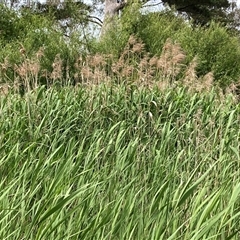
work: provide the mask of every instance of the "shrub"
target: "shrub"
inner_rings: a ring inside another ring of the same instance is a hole
[[[81,49],[84,49],[82,42],[77,37],[69,38],[64,37],[63,32],[58,28],[54,18],[50,15],[38,15],[27,11],[21,12],[17,15],[12,11],[3,7],[2,8],[6,13],[10,13],[8,19],[12,18],[13,20],[9,22],[9,29],[5,31],[0,43],[2,47],[0,51],[0,63],[7,63],[7,71],[1,74],[2,76],[1,81],[15,81],[16,74],[15,73],[16,67],[18,67],[24,63],[34,61],[39,57],[35,55],[41,50],[43,57],[37,60],[38,64],[40,64],[40,69],[49,72],[53,71],[53,67],[52,65],[57,55],[59,55],[62,60],[62,77],[66,78],[68,69],[72,68],[75,61],[76,56]],[[44,84],[47,80],[45,76],[39,72],[39,80]],[[9,31],[12,34],[8,34]]]
[[[112,53],[119,56],[123,49],[131,33],[140,38],[145,45],[145,50],[151,54],[149,55],[160,55],[166,40],[170,38],[175,42],[180,44],[187,56],[185,64],[187,65],[196,57],[198,58],[197,75],[201,77],[212,71],[216,82],[225,87],[234,81],[238,81],[240,74],[240,48],[238,38],[231,33],[225,28],[213,22],[207,27],[192,27],[190,22],[185,21],[182,17],[176,16],[176,14],[170,11],[166,11],[158,13],[148,13],[142,14],[136,9],[134,13],[129,10],[123,14],[119,28],[114,28],[109,34],[102,44],[105,46],[104,52]]]
[[[186,32],[179,32],[177,36],[183,48],[187,53],[188,57],[194,57],[192,56],[197,55],[199,59],[198,72],[199,75],[203,75],[211,71],[214,73],[215,80],[219,82],[222,86],[226,86],[235,81],[239,81],[240,71],[240,47],[238,38],[229,34],[226,28],[222,27],[218,24],[212,22],[208,28],[202,28],[190,29]]]
[[[18,38],[20,31],[20,30],[17,25],[18,18],[16,13],[5,7],[4,6],[3,4],[0,4],[0,33],[1,45],[10,41],[13,39],[18,39]]]

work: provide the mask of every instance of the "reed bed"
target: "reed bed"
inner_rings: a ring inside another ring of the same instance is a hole
[[[22,95],[42,85],[46,85],[48,88],[58,84],[59,86],[74,85],[79,85],[90,86],[105,83],[112,83],[132,85],[133,84],[140,85],[151,89],[157,85],[159,89],[163,90],[176,85],[183,85],[191,90],[200,92],[205,91],[209,91],[214,84],[214,73],[211,71],[204,75],[197,75],[197,68],[199,64],[199,60],[196,55],[188,65],[186,59],[187,55],[177,42],[167,38],[160,55],[152,55],[146,51],[145,46],[142,40],[132,35],[127,42],[125,46],[119,54],[108,54],[98,53],[85,55],[76,53],[76,57],[73,64],[68,64],[64,58],[59,54],[57,54],[49,69],[45,68],[44,64],[46,60],[45,51],[42,46],[32,57],[27,55],[24,46],[20,47],[21,61],[17,64],[11,63],[7,57],[0,64],[0,92],[6,93],[8,89],[13,89]],[[234,81],[234,86],[238,89],[238,81]]]
[[[208,93],[190,92],[185,86],[161,91],[157,86],[151,89],[134,85],[116,84],[100,84],[92,87],[77,87],[51,88],[47,90],[43,87],[28,92],[22,97],[16,94],[9,94],[0,97],[0,173],[1,177],[0,190],[0,239],[40,240],[45,239],[63,240],[84,239],[134,239],[138,240],[153,239],[187,239],[240,239],[240,195],[239,116],[240,106],[230,97],[223,98],[213,89]]]

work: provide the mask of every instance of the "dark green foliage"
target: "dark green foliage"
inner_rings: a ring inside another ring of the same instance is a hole
[[[0,36],[1,42],[8,42],[13,39],[17,39],[19,38],[20,30],[18,22],[17,14],[14,12],[5,7],[3,6],[5,5],[0,4]]]
[[[177,11],[187,13],[190,18],[192,18],[195,24],[205,25],[214,19],[218,19],[219,21],[223,21],[226,16],[226,12],[225,11],[230,5],[228,0],[163,0],[162,2],[167,4],[172,7],[174,6]]]
[[[37,4],[36,8],[33,8],[32,11],[33,13],[45,15],[51,13],[54,15],[55,19],[59,20],[63,20],[71,18],[73,18],[77,11],[78,11],[79,14],[80,9],[82,14],[85,11],[90,11],[90,6],[80,1],[75,2],[70,0],[71,1],[62,2],[64,3],[58,5],[54,4],[44,3],[37,2]]]
[[[218,24],[212,23],[209,28],[203,29],[196,29],[190,30],[184,34],[184,32],[180,32],[176,39],[178,39],[184,49],[186,49],[188,57],[195,55],[199,57],[198,73],[201,75],[205,74],[210,71],[214,72],[215,79],[223,85],[225,86],[229,85],[232,81],[238,81],[240,74],[240,49],[239,40],[237,37],[231,36],[225,28],[219,26]]]

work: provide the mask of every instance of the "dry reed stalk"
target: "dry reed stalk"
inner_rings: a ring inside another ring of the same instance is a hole
[[[225,90],[225,94],[223,94],[225,97],[226,99],[226,96],[231,97],[233,102],[238,103],[240,99],[240,82],[236,82],[238,83],[233,83],[228,86]]]
[[[145,54],[145,46],[143,42],[139,39],[138,40],[135,36],[131,35],[119,59],[127,61],[126,60],[130,61],[133,56],[141,56],[144,52]]]
[[[18,66],[18,65],[15,64],[14,66],[14,70],[18,75],[21,78],[16,80],[15,85],[20,87],[22,84],[26,90],[29,91],[31,90],[30,83],[29,73],[28,66],[28,61],[30,60],[26,59],[22,64]]]
[[[230,84],[226,89],[225,92],[227,94],[231,94],[235,93],[235,92],[237,89],[237,87],[235,83]]]
[[[213,72],[210,72],[201,78],[198,78],[196,71],[196,70],[198,63],[198,58],[196,57],[194,57],[187,67],[186,72],[185,70],[185,75],[182,81],[180,82],[184,85],[183,86],[187,87],[188,91],[193,92],[201,92],[206,91],[208,92],[212,90],[214,78]]]
[[[123,59],[121,57],[117,62],[112,64],[111,69],[114,74],[121,75],[122,70],[125,65],[125,63]]]
[[[130,78],[133,77],[134,71],[134,69],[135,71],[134,66],[130,65],[129,66],[125,66],[122,71],[122,77],[126,78]]]
[[[40,62],[41,60],[44,56],[44,48],[42,47],[40,47],[38,51],[36,53],[34,57],[32,58],[31,63],[29,67],[30,68],[30,72],[34,80],[33,87],[37,88],[39,84],[38,78],[39,80],[39,75],[41,75],[41,64]]]
[[[128,46],[136,44],[138,42],[137,38],[133,35],[132,34],[129,38],[127,45]]]
[[[149,58],[148,54],[145,54],[141,60],[140,61],[139,65],[138,65],[140,69],[144,70],[149,68]]]
[[[163,81],[165,80],[156,82],[156,85],[159,90],[164,92],[166,90],[170,88],[171,87],[171,83],[168,81]]]
[[[107,74],[106,76],[105,68],[107,64],[105,55],[96,54],[89,58],[91,59],[91,63],[89,65],[92,69],[93,76],[92,83],[95,84],[99,84],[107,79]]]
[[[189,85],[187,86],[189,91],[192,92],[200,92],[198,93],[205,92],[210,92],[213,86],[214,76],[212,72],[210,72],[201,78],[198,78]]]
[[[142,53],[142,50],[143,52],[145,45],[141,42],[139,42],[135,44],[132,46],[132,53]]]
[[[76,84],[80,83],[81,73],[81,69],[83,65],[83,57],[80,55],[76,60],[74,64],[75,73],[74,74],[74,79]]]
[[[156,67],[157,66],[158,58],[157,56],[153,56],[149,61],[149,66],[154,67]]]
[[[197,57],[194,57],[192,61],[191,61],[187,67],[187,68],[185,72],[185,76],[183,80],[183,84],[186,86],[191,86],[197,79],[197,77],[196,68],[198,64],[198,60]]]
[[[149,63],[151,59],[150,58],[148,53],[145,53],[140,61],[138,65],[138,79],[140,80],[139,82],[148,87],[152,87],[153,82],[152,81],[155,71],[155,70]]]
[[[98,84],[103,81],[105,81],[108,77],[105,69],[107,66],[107,57],[109,56],[97,54],[93,55],[88,55],[84,61],[82,56],[78,57],[74,65],[75,69],[74,77],[75,81],[77,84],[81,83],[89,85],[90,84]]]
[[[52,65],[53,70],[52,71],[50,77],[53,81],[58,80],[60,80],[62,77],[62,60],[60,56],[60,54],[57,54],[55,57],[54,61]]]
[[[0,95],[5,95],[6,96],[9,92],[11,88],[11,86],[9,84],[5,83],[1,84],[0,85]]]
[[[88,66],[83,66],[81,70],[81,75],[82,83],[90,84],[94,78],[94,75],[93,71],[91,67],[87,65]]]
[[[74,66],[76,70],[80,70],[82,65],[83,65],[83,58],[84,57],[80,56],[76,59]]]
[[[207,92],[211,91],[211,90],[213,86],[214,79],[214,75],[213,72],[211,72],[207,73],[204,77],[203,75],[202,82],[203,90],[207,91]]]
[[[92,57],[91,62],[92,66],[95,67],[100,67],[102,68],[106,66],[106,61],[104,55],[96,54]]]
[[[38,51],[36,53],[36,57],[39,61],[44,55],[44,47],[40,47]]]
[[[125,46],[123,51],[119,59],[122,60],[126,57],[129,58],[129,55],[131,51],[132,46],[136,44],[137,42],[137,38],[133,35],[131,35],[128,40],[128,41]]]
[[[14,81],[8,77],[7,73],[8,69],[11,69],[11,63],[10,65],[9,61],[7,57],[5,57],[3,63],[0,63],[0,74],[1,82],[6,83],[4,82],[8,82],[12,83]]]
[[[5,57],[4,60],[4,62],[0,64],[1,72],[2,75],[6,75],[5,74],[10,66],[10,65],[9,61],[7,57]]]
[[[157,61],[156,65],[161,74],[164,79],[168,79],[171,82],[176,78],[182,68],[184,60],[185,60],[186,56],[178,43],[173,44],[171,39],[167,39],[166,42],[163,47],[162,52],[160,56]]]
[[[113,77],[117,77],[117,78],[119,82],[126,81],[126,80],[131,82],[140,80],[139,79],[139,78],[143,78],[143,72],[145,72],[148,67],[148,63],[149,57],[147,53],[145,51],[143,42],[135,37],[136,36],[131,35],[123,51],[118,60],[112,63],[111,68],[111,72],[113,73]]]
[[[94,70],[93,77],[93,84],[99,84],[103,82],[106,82],[107,78],[108,79],[105,71],[102,69],[98,67],[97,66]]]
[[[29,91],[33,88],[37,88],[39,84],[38,81],[38,77],[40,73],[41,69],[40,59],[44,56],[44,49],[40,48],[32,58],[27,58],[26,53],[26,51],[23,45],[21,43],[21,47],[20,51],[23,56],[24,56],[23,61],[20,65],[15,64],[14,67],[14,71],[16,75],[14,79],[14,84],[15,88],[20,86],[23,85],[24,89],[28,91]]]
[[[33,88],[37,88],[38,86],[38,76],[40,72],[40,67],[41,69],[40,62],[38,61],[30,61],[29,66],[29,70],[31,77],[33,80],[32,86]]]
[[[92,55],[87,56],[85,62],[81,56],[77,59],[74,66],[75,68],[74,78],[77,83],[81,78],[83,82],[97,84],[103,81],[109,81],[110,78],[115,79],[117,78],[119,81],[132,80],[139,74],[136,73],[143,73],[147,72],[148,77],[152,71],[148,71],[148,65],[149,58],[147,54],[145,54],[141,57],[142,53],[145,53],[144,48],[144,44],[135,37],[131,35],[122,53],[118,59],[115,61],[112,55],[102,55],[98,54]]]

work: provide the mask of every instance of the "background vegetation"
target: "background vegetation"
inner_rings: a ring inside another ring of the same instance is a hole
[[[239,38],[237,32],[229,29],[216,22],[212,22],[207,26],[192,26],[191,22],[185,20],[171,11],[165,11],[158,13],[154,13],[142,14],[139,10],[139,6],[128,9],[124,12],[120,22],[100,41],[95,39],[90,30],[82,18],[77,27],[72,19],[69,24],[66,24],[57,17],[55,12],[51,11],[47,14],[34,13],[28,10],[23,9],[20,13],[5,7],[1,5],[0,29],[1,33],[0,41],[2,47],[0,51],[0,60],[2,68],[1,75],[1,82],[19,82],[18,78],[23,78],[19,72],[20,65],[26,65],[26,61],[38,65],[38,70],[33,75],[38,78],[39,85],[51,82],[50,76],[54,69],[53,64],[56,59],[61,59],[61,68],[64,80],[75,84],[74,76],[77,70],[78,74],[80,69],[76,69],[76,63],[81,59],[81,65],[85,65],[86,56],[93,56],[96,54],[104,54],[104,58],[108,60],[105,69],[105,74],[109,75],[108,71],[112,63],[118,61],[131,35],[135,36],[144,44],[144,48],[149,57],[159,57],[167,40],[171,39],[175,44],[179,44],[186,57],[182,64],[186,66],[190,64],[194,59],[197,59],[196,73],[198,77],[203,76],[212,71],[214,77],[214,81],[222,87],[226,87],[233,82],[238,82],[240,71],[240,55]],[[142,58],[144,54],[140,54],[138,58]]]

